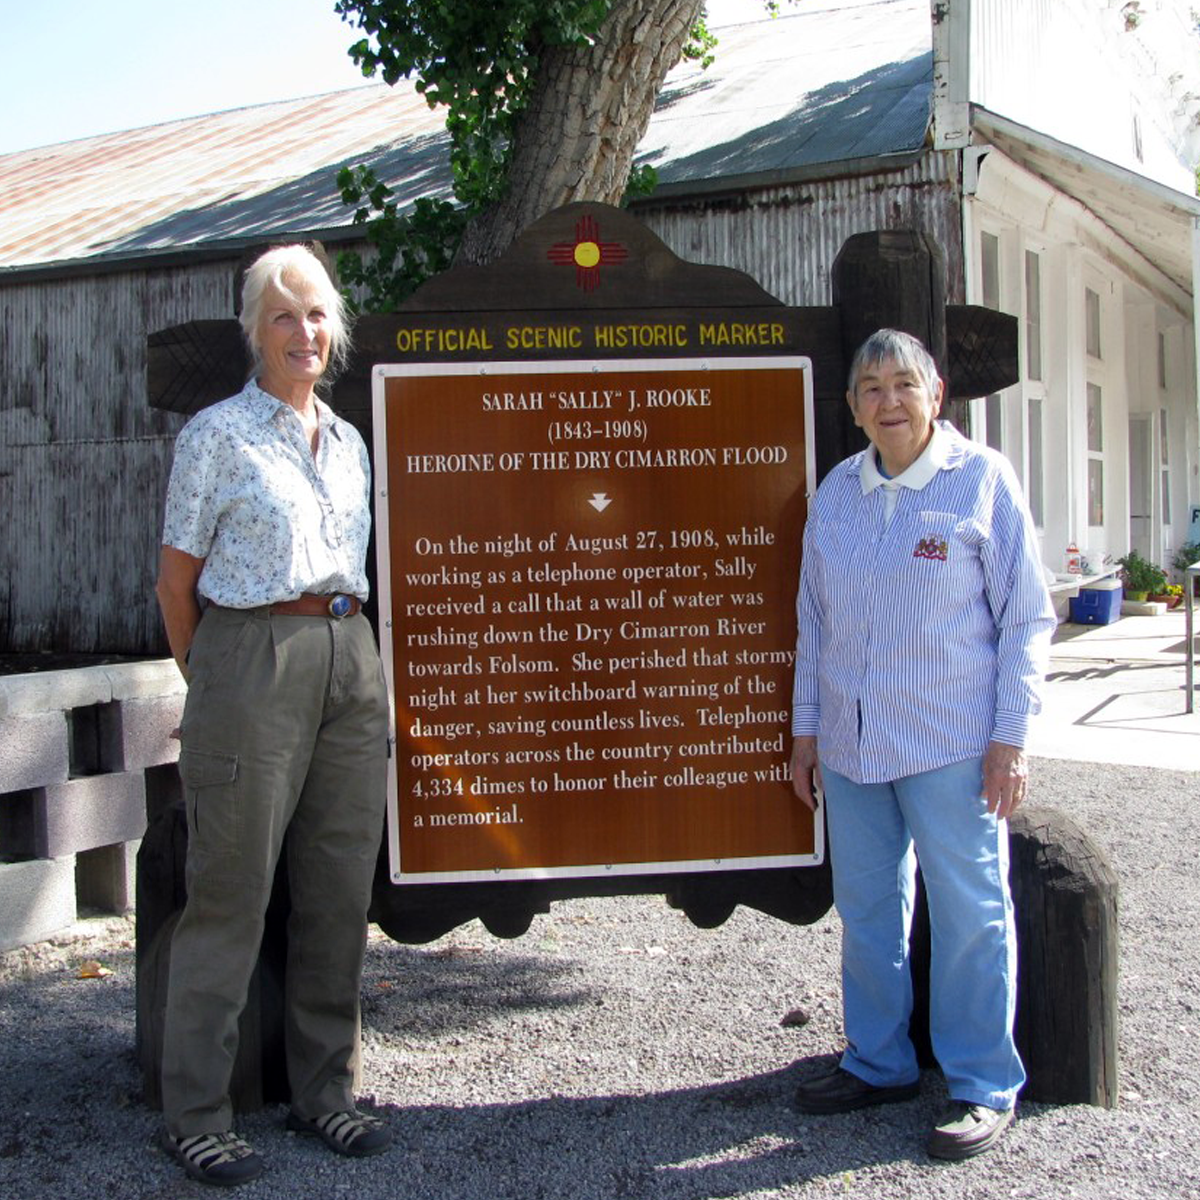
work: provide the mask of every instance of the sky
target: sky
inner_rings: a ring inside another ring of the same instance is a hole
[[[208,0],[188,4],[177,0],[0,0],[0,154],[277,100],[294,98],[367,84],[346,51],[358,33],[336,15],[332,0]],[[710,0],[710,25],[762,15],[762,0]]]

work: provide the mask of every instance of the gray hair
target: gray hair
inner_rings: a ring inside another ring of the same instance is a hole
[[[242,308],[239,319],[252,359],[250,378],[255,378],[262,366],[258,334],[266,291],[272,285],[292,301],[298,300],[297,292],[307,285],[316,290],[326,311],[330,330],[329,364],[323,384],[338,374],[347,362],[351,346],[348,311],[344,298],[333,281],[323,256],[302,243],[274,247],[257,258],[245,272],[242,289]]]
[[[848,377],[848,392],[855,397],[858,380],[867,368],[886,362],[894,362],[903,369],[914,372],[930,395],[935,396],[940,378],[935,361],[921,342],[910,334],[886,327],[875,332],[858,348],[851,362]]]

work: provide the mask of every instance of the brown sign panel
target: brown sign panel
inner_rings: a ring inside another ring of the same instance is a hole
[[[381,643],[395,706],[396,742],[390,786],[389,837],[393,881],[401,883],[809,865],[822,860],[821,830],[792,795],[786,772],[800,544],[811,480],[811,370],[804,357],[612,361],[431,363],[376,367],[374,412]]]

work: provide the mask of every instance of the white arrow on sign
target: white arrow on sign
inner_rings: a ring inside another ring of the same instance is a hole
[[[592,498],[587,502],[599,512],[603,512],[606,507],[612,502],[605,493],[594,493]]]

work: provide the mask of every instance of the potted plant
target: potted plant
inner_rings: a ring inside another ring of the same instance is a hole
[[[1200,561],[1200,542],[1188,542],[1175,551],[1171,564],[1173,570],[1179,574],[1181,578],[1186,579],[1186,570],[1192,565]],[[1194,594],[1200,597],[1200,578],[1194,586]]]
[[[1162,594],[1151,598],[1165,602],[1169,610],[1173,610],[1182,603],[1183,593],[1183,589],[1182,585],[1174,584],[1168,584]]]
[[[1166,586],[1166,573],[1161,568],[1145,559],[1136,551],[1131,550],[1128,554],[1118,559],[1126,598],[1132,601],[1145,601],[1150,592],[1160,593]]]

